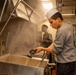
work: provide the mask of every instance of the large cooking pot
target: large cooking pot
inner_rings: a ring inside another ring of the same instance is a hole
[[[0,57],[0,75],[2,74],[3,75],[44,75],[44,69],[47,64],[48,60],[45,59],[38,67],[39,62],[40,64],[41,58],[34,58],[36,57],[29,58],[25,56],[15,55],[11,54],[7,54],[5,55]]]

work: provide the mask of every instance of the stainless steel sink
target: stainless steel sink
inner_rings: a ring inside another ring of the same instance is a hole
[[[32,57],[34,58],[30,58],[23,56],[16,55],[10,54],[6,54],[8,55],[1,56],[0,59],[0,75],[44,75],[44,69],[47,64],[48,60],[45,59],[38,67],[39,62],[40,64],[41,59],[40,58],[36,58]]]

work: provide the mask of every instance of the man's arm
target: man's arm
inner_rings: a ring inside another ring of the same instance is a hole
[[[55,53],[53,49],[52,48],[53,44],[50,45],[50,46],[46,48],[42,47],[38,47],[34,50],[36,50],[36,53],[38,53],[42,51],[46,51],[47,52],[55,54],[53,53]]]

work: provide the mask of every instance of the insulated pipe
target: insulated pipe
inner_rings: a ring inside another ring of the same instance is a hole
[[[0,33],[0,36],[7,25],[9,21],[10,20],[12,15],[16,9],[19,4],[22,0],[18,0],[13,10],[7,20],[5,24]]]
[[[0,18],[0,22],[1,22],[4,11],[7,1],[8,0],[5,0],[3,8],[1,14]]]

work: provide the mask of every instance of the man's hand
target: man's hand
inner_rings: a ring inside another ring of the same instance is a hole
[[[37,53],[41,52],[41,50],[42,52],[44,47],[37,47],[36,49],[35,47],[36,53]]]

